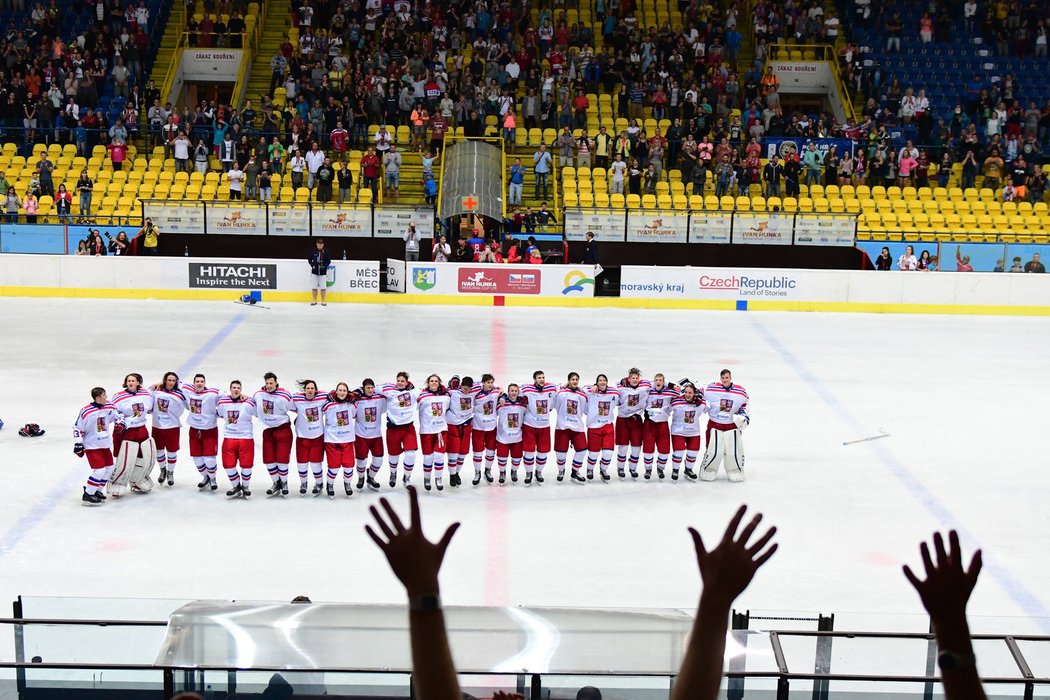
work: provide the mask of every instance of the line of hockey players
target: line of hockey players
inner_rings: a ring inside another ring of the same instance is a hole
[[[262,388],[246,394],[240,381],[232,381],[227,394],[207,385],[205,375],[196,374],[192,383],[181,383],[175,372],[167,372],[160,383],[145,388],[141,374],[127,374],[121,391],[110,399],[103,387],[92,389],[92,402],[81,410],[74,429],[74,453],[87,458],[91,471],[82,498],[85,505],[97,505],[128,490],[144,493],[153,489],[152,469],[159,465],[158,483],[173,487],[183,414],[188,427],[189,453],[200,475],[199,490],[216,491],[221,424],[221,464],[229,480],[228,498],[249,498],[255,454],[255,422],[262,425],[262,459],[272,483],[266,495],[288,496],[293,440],[301,493],[321,494],[334,498],[340,474],[346,496],[365,487],[380,489],[377,478],[385,458],[389,466],[389,487],[396,487],[399,468],[403,468],[403,484],[409,484],[421,447],[425,489],[442,491],[446,466],[451,487],[461,486],[460,472],[469,456],[473,461],[473,485],[494,482],[493,463],[498,467],[498,483],[515,482],[524,462],[524,484],[541,483],[551,448],[556,456],[557,480],[584,484],[596,476],[608,482],[615,451],[619,479],[654,476],[663,480],[670,462],[670,478],[714,480],[723,464],[730,481],[743,481],[744,450],[741,435],[749,423],[747,392],[723,369],[718,380],[701,389],[685,378],[674,385],[657,373],[650,382],[635,367],[615,386],[601,373],[592,385],[581,386],[579,374],[573,371],[561,387],[547,382],[544,371],[534,372],[532,384],[496,386],[494,376],[452,378],[446,385],[438,375],[430,375],[421,389],[413,385],[407,372],[399,372],[394,382],[378,386],[369,378],[353,391],[343,382],[324,392],[313,379],[299,382],[296,394],[281,388],[274,373],[266,373]],[[698,472],[694,471],[704,435],[706,447]],[[551,415],[556,416],[552,442]]]

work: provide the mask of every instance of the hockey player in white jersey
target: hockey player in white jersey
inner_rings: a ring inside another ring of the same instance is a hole
[[[533,383],[520,386],[520,397],[526,402],[527,408],[524,420],[522,445],[524,454],[525,478],[526,485],[532,482],[534,470],[537,483],[544,483],[542,474],[551,448],[551,439],[550,416],[554,397],[558,390],[556,386],[546,382],[544,371],[535,371],[533,375]]]
[[[322,461],[325,455],[325,428],[322,414],[322,410],[329,397],[327,393],[319,391],[316,381],[307,379],[299,382],[300,391],[292,396],[292,408],[295,412],[295,453],[300,484],[299,493],[304,496],[308,490],[310,474],[314,478],[313,495],[319,495],[323,487],[323,476]]]
[[[326,395],[327,399],[322,408],[324,428],[324,448],[327,459],[326,482],[326,492],[330,499],[335,497],[335,479],[342,470],[344,490],[347,498],[353,495],[352,480],[355,469],[356,408],[354,397],[346,383],[339,382],[334,391]]]
[[[154,409],[153,396],[143,388],[142,375],[130,372],[125,378],[122,390],[115,395],[111,402],[122,415],[126,430],[113,435],[113,445],[115,464],[107,489],[115,498],[125,494],[128,488],[139,493],[149,493],[154,485],[151,477],[156,455],[156,445],[146,428],[148,416]]]
[[[557,481],[563,482],[569,446],[573,448],[574,452],[572,464],[571,479],[576,484],[586,484],[581,471],[588,454],[587,427],[586,421],[588,401],[588,395],[579,387],[579,373],[569,372],[565,386],[560,389],[554,400],[554,408],[557,414],[554,441],[554,447],[558,470]]]
[[[419,395],[417,401],[420,440],[423,454],[424,480],[424,489],[430,492],[432,477],[438,491],[443,491],[443,475],[447,444],[447,432],[448,428],[446,415],[450,405],[450,397],[439,376],[434,373],[428,377],[425,389]]]
[[[588,461],[587,480],[594,479],[594,467],[600,456],[600,478],[607,483],[611,478],[608,472],[612,459],[614,444],[614,424],[616,409],[619,402],[619,394],[615,388],[609,386],[607,376],[599,373],[594,385],[585,388],[588,395],[587,420],[588,444]]]
[[[357,484],[358,490],[362,490],[365,484],[367,470],[367,486],[377,492],[381,486],[376,479],[382,465],[384,454],[382,430],[382,418],[386,408],[387,399],[381,394],[377,393],[374,381],[365,377],[360,388],[354,391],[356,400],[356,423],[355,456],[358,479]],[[396,485],[396,479],[391,479],[391,486]]]
[[[528,409],[526,400],[519,395],[519,386],[512,383],[507,387],[507,393],[501,396],[497,408],[496,441],[496,455],[499,468],[499,484],[504,485],[506,481],[507,462],[509,456],[511,465],[511,480],[517,483],[517,470],[521,463],[523,454],[523,428],[525,416]]]
[[[720,381],[708,385],[703,393],[708,406],[707,444],[700,470],[700,478],[705,481],[716,480],[720,464],[724,466],[729,480],[735,482],[744,481],[744,448],[741,434],[749,426],[748,395],[744,387],[733,383],[731,371],[723,369],[720,374]]]
[[[94,387],[91,392],[92,401],[79,412],[73,431],[74,444],[73,451],[79,457],[86,457],[91,471],[82,495],[82,504],[88,506],[99,506],[106,500],[104,491],[114,467],[113,443],[111,429],[122,433],[124,429],[123,417],[113,404],[109,403],[106,391],[100,387]]]
[[[625,462],[630,447],[629,470],[632,478],[638,478],[638,466],[643,440],[644,418],[646,406],[646,399],[652,383],[641,378],[641,369],[631,368],[627,376],[620,381],[617,387],[619,398],[615,428],[615,441],[617,449],[617,472],[620,479],[625,479]]]
[[[251,497],[250,484],[254,462],[254,434],[253,419],[256,409],[254,402],[242,393],[242,384],[238,379],[230,383],[229,393],[219,399],[216,406],[216,413],[223,427],[223,437],[221,449],[223,467],[231,483],[231,488],[226,494],[227,498]]]
[[[670,413],[670,433],[673,452],[672,459],[672,480],[677,481],[684,457],[685,464],[684,475],[691,480],[697,479],[693,468],[699,453],[702,429],[701,421],[708,408],[703,397],[691,383],[683,382],[682,394],[671,402]]]
[[[448,424],[447,449],[449,484],[453,488],[461,485],[460,471],[471,446],[472,423],[474,412],[474,397],[481,391],[481,386],[474,384],[472,377],[468,376],[460,378],[457,374],[451,378],[448,387],[450,403],[446,418]]]
[[[184,384],[181,389],[187,400],[187,420],[190,455],[201,477],[198,488],[202,490],[217,491],[217,458],[219,445],[216,406],[221,394],[217,389],[207,387],[205,375],[199,373],[194,376],[193,384]]]
[[[380,391],[386,399],[387,430],[386,435],[386,448],[390,470],[390,485],[392,489],[396,485],[398,464],[402,454],[404,469],[403,483],[407,485],[410,481],[418,448],[418,442],[415,427],[416,403],[421,392],[411,382],[407,372],[402,371],[397,374],[394,384],[384,384]]]
[[[264,428],[262,436],[262,457],[264,465],[273,483],[266,493],[270,496],[288,496],[288,477],[293,441],[293,436],[289,414],[294,411],[294,404],[290,393],[279,386],[277,375],[268,371],[264,376],[264,386],[253,394],[252,401],[255,407],[255,415]]]
[[[152,387],[150,391],[153,399],[154,409],[152,414],[153,424],[151,435],[156,446],[156,460],[159,467],[158,485],[166,484],[170,486],[174,486],[174,474],[180,445],[181,427],[181,415],[188,408],[187,398],[181,388],[178,375],[170,371],[164,374],[162,382]]]
[[[497,407],[501,393],[500,388],[496,386],[493,375],[487,373],[482,375],[480,391],[474,396],[473,407],[473,419],[471,425],[471,444],[473,455],[474,475],[472,484],[477,487],[482,477],[482,468],[484,462],[484,476],[487,483],[493,483],[491,468],[495,457],[496,441]]]
[[[675,385],[667,383],[663,374],[658,373],[653,377],[652,386],[647,395],[643,431],[642,449],[646,480],[651,478],[655,455],[658,478],[663,479],[671,451],[669,426],[671,402],[681,394]]]

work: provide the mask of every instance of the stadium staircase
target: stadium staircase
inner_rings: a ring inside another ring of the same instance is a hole
[[[246,95],[258,109],[264,95],[275,97],[275,104],[283,104],[283,89],[280,89],[280,103],[276,102],[278,95],[273,95],[269,92],[271,77],[270,61],[278,51],[286,35],[296,44],[298,39],[298,30],[292,28],[290,13],[274,10],[266,13],[259,46],[255,52],[250,70]]]
[[[167,74],[172,63],[179,55],[179,43],[187,24],[186,7],[184,2],[174,2],[160,38],[156,56],[149,77],[158,86],[163,88]],[[142,119],[146,118],[147,109],[143,110]]]

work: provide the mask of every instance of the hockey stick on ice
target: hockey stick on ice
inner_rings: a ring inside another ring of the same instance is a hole
[[[257,304],[251,304],[237,300],[235,300],[234,303],[241,305],[257,308],[270,309],[270,307],[261,304],[255,303]]]
[[[881,428],[879,430],[879,434],[872,436],[854,440],[842,442],[843,446],[855,444],[879,439],[890,436],[889,434],[885,429]]]

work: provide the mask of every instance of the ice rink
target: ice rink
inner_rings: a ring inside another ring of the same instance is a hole
[[[71,425],[95,384],[116,392],[125,373],[136,371],[153,383],[168,369],[188,380],[198,370],[222,390],[238,378],[252,391],[273,370],[286,388],[300,378],[357,386],[366,375],[381,383],[406,368],[418,384],[429,374],[493,372],[499,384],[528,381],[536,368],[558,383],[573,369],[588,382],[600,371],[617,381],[630,366],[708,383],[726,366],[750,392],[752,422],[747,434],[747,482],[740,484],[614,482],[470,487],[422,497],[425,523],[433,536],[455,518],[464,522],[443,567],[442,594],[447,604],[624,607],[693,607],[700,587],[687,524],[714,538],[738,504],[747,502],[780,527],[780,551],[757,577],[738,607],[789,612],[836,612],[841,630],[871,614],[920,613],[919,601],[899,571],[902,561],[918,563],[917,543],[936,529],[959,527],[967,548],[984,547],[986,567],[970,608],[978,616],[1050,618],[1050,484],[1045,434],[1050,409],[1047,318],[358,305],[245,307],[226,302],[117,301],[4,298],[0,303],[4,356],[0,371],[0,467],[5,491],[0,516],[0,605],[21,595],[287,600],[304,593],[316,601],[401,602],[402,590],[362,528],[376,494],[359,492],[351,499],[299,498],[293,465],[291,497],[266,500],[267,472],[257,460],[252,501],[226,502],[222,469],[218,494],[197,492],[197,473],[184,447],[173,487],[88,509],[79,500],[88,467],[72,453]],[[42,424],[45,438],[21,439],[15,431],[27,421]],[[883,428],[891,437],[847,447],[843,442],[877,434]],[[1046,621],[1029,619],[1018,626],[1048,635]],[[404,491],[383,491],[403,506]]]

